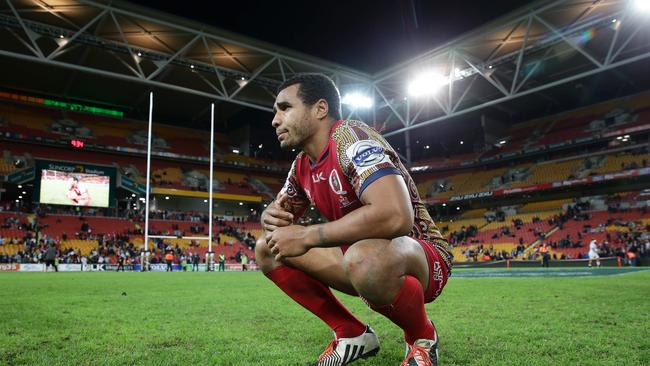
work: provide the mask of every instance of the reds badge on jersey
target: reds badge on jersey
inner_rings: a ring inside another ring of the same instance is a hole
[[[339,195],[343,195],[347,194],[347,191],[342,188],[342,184],[336,169],[334,169],[330,172],[329,179],[329,183],[331,188],[333,192]]]

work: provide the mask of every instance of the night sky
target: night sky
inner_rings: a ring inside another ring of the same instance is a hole
[[[347,1],[248,1],[244,0],[215,2],[210,6],[205,5],[209,2],[196,0],[168,1],[136,0],[130,2],[156,9],[304,53],[370,73],[377,72],[398,62],[407,60],[426,51],[434,48],[526,4],[520,0],[482,1],[435,1],[413,0]]]

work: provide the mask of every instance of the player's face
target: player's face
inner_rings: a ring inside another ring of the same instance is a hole
[[[281,148],[286,149],[291,149],[295,148],[302,149],[306,140],[314,133],[314,122],[312,116],[312,106],[305,105],[297,94],[299,89],[299,84],[295,84],[283,89],[278,95],[274,107],[275,114],[271,124],[275,129]]]

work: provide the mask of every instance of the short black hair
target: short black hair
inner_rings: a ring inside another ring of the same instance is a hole
[[[341,119],[341,108],[340,93],[333,80],[324,74],[316,73],[304,73],[298,74],[283,82],[278,88],[277,92],[278,94],[284,89],[295,84],[299,84],[298,96],[305,105],[314,105],[318,100],[323,99],[328,103],[329,109],[328,114],[336,120]]]

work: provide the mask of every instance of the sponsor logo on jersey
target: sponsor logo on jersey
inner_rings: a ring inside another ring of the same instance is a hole
[[[439,282],[439,283],[436,290],[434,294],[434,298],[440,295],[440,293],[442,289],[443,275],[441,266],[439,261],[435,261],[434,264],[434,268],[433,279],[435,282]]]
[[[326,179],[324,176],[323,172],[319,172],[316,174],[312,174],[312,179],[313,183],[318,183],[321,181],[325,181]]]
[[[369,167],[384,161],[385,157],[386,157],[384,148],[376,141],[372,140],[361,140],[356,142],[346,149],[346,154],[357,167]]]
[[[347,191],[343,190],[341,181],[339,177],[338,172],[334,169],[330,172],[329,179],[329,184],[333,192],[339,195],[343,195],[347,194]]]
[[[434,264],[434,270],[433,277],[434,281],[438,282],[442,282],[443,278],[441,266],[439,261],[435,261]]]

